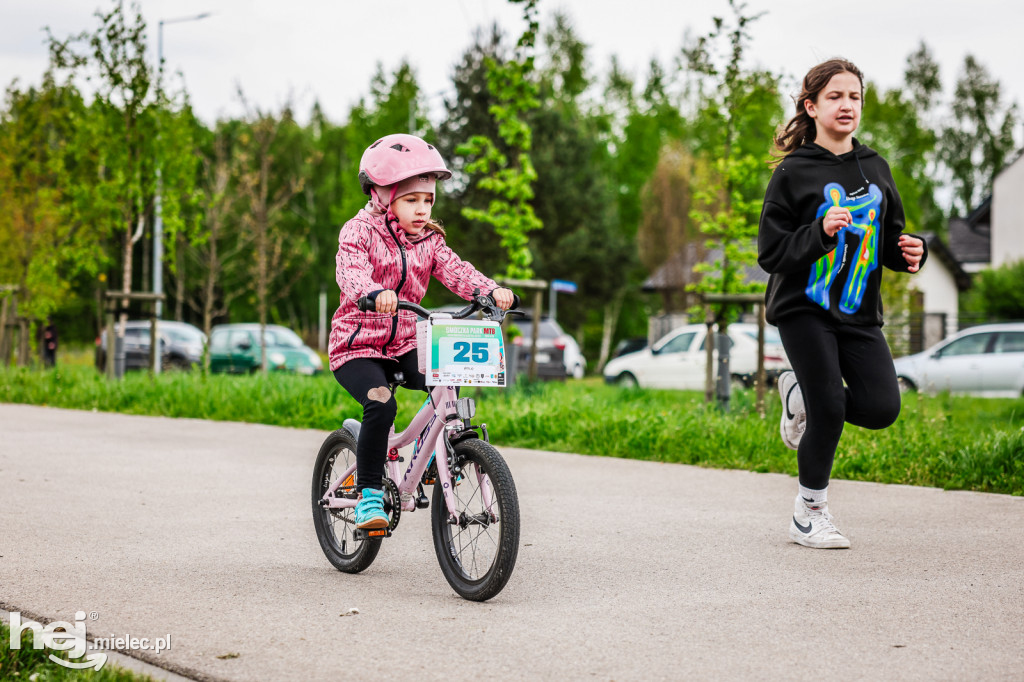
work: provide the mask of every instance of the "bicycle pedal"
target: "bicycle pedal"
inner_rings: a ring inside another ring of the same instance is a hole
[[[419,509],[424,509],[429,507],[429,500],[425,494],[421,493],[416,499],[415,506]]]
[[[363,540],[377,538],[385,538],[391,536],[391,529],[386,527],[385,528],[375,529],[355,529],[354,536],[356,540]]]

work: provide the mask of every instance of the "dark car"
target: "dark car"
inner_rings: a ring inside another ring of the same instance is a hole
[[[161,352],[161,367],[168,370],[189,369],[201,363],[206,341],[205,334],[195,326],[182,322],[160,320],[158,324]],[[124,336],[125,370],[145,370],[150,368],[151,324],[149,320],[126,321]],[[107,342],[105,329],[97,340],[96,365],[100,371],[105,370]]]
[[[542,317],[538,329],[537,350],[538,376],[556,378],[582,378],[585,372],[586,360],[574,338],[564,332],[557,322],[549,318]],[[521,334],[514,339],[513,343],[527,350],[525,362],[529,362],[529,349],[531,344],[533,321],[527,318],[516,319],[512,321]],[[520,371],[525,371],[527,365],[521,365]]]
[[[622,340],[618,343],[611,356],[612,359],[645,349],[649,345],[647,337],[633,337]]]
[[[260,325],[255,323],[218,325],[212,329],[210,343],[210,372],[249,373],[260,369],[262,352],[259,336]],[[293,330],[277,325],[266,325],[263,338],[266,342],[266,357],[268,370],[292,372],[309,375],[317,374],[323,371],[323,363],[319,355],[303,343],[302,339]]]

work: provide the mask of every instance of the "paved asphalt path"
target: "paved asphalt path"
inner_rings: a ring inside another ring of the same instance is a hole
[[[312,465],[324,432],[0,404],[0,607],[52,620],[72,620],[79,609],[97,617],[85,623],[90,636],[171,637],[171,650],[141,658],[198,680],[433,679],[660,679],[1003,680],[1024,678],[1024,498],[837,480],[830,496],[839,523],[854,543],[851,551],[811,550],[789,543],[786,533],[796,483],[791,477],[503,448],[518,487],[522,511],[521,545],[517,567],[504,592],[485,604],[467,602],[455,595],[443,579],[433,553],[427,512],[407,513],[369,571],[353,577],[333,570],[320,551],[312,526],[309,497]]]

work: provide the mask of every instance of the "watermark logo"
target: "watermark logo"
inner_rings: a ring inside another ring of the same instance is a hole
[[[108,655],[97,649],[134,650],[153,650],[158,654],[170,648],[171,637],[145,638],[127,636],[96,637],[91,644],[88,639],[86,624],[87,614],[83,611],[76,611],[74,623],[55,621],[44,626],[32,620],[23,620],[19,612],[10,612],[10,649],[16,650],[21,648],[23,634],[27,629],[32,631],[32,647],[37,650],[45,648],[60,652],[67,652],[66,659],[50,653],[48,658],[56,664],[73,669],[94,668],[97,672],[107,663]],[[94,621],[98,619],[97,612],[91,612],[87,618]]]

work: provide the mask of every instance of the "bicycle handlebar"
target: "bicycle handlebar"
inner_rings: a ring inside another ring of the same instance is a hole
[[[468,306],[450,315],[454,319],[463,319],[478,311],[483,310],[488,318],[494,321],[501,322],[507,314],[525,315],[525,312],[517,309],[521,301],[519,295],[513,294],[513,305],[508,311],[500,309],[490,295],[475,293]],[[399,300],[397,309],[410,311],[422,318],[428,318],[432,312],[414,303]],[[376,302],[365,296],[357,299],[356,305],[359,310],[365,312],[376,312]]]

